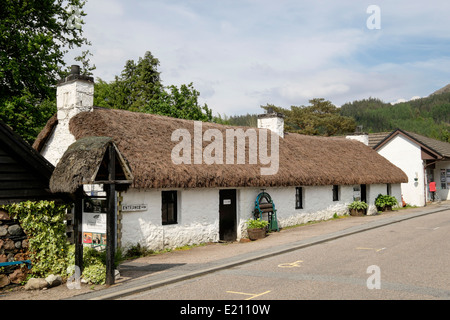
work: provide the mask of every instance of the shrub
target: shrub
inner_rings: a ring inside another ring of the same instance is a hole
[[[354,201],[348,205],[348,207],[351,211],[351,209],[358,210],[364,210],[368,208],[368,204],[363,201]]]
[[[75,265],[75,246],[68,243],[66,233],[66,226],[64,222],[66,211],[71,206],[65,205],[57,205],[51,201],[41,201],[37,202],[27,201],[8,205],[4,205],[0,207],[8,212],[11,217],[18,219],[24,231],[27,235],[29,243],[29,250],[32,263],[31,273],[37,277],[45,277],[51,274],[58,274],[62,276],[69,276],[68,272],[69,266]],[[83,270],[82,277],[87,281],[94,284],[104,284],[106,280],[106,251],[99,251],[90,247],[83,247]],[[122,252],[118,249],[115,256],[115,267],[122,259]]]
[[[262,228],[266,227],[269,223],[269,222],[265,220],[261,220],[261,218],[257,218],[259,219],[251,219],[247,220],[246,225],[247,223],[247,228],[250,229]]]
[[[30,258],[32,262],[32,274],[41,277],[45,277],[50,274],[65,274],[68,266],[68,246],[67,237],[65,232],[66,226],[64,222],[66,211],[69,206],[65,205],[57,205],[52,201],[41,201],[37,202],[29,201],[0,206],[6,210],[12,218],[19,220],[22,228],[28,237]]]
[[[375,202],[376,207],[382,209],[386,207],[392,207],[398,204],[398,203],[397,199],[393,196],[379,194],[376,199]]]

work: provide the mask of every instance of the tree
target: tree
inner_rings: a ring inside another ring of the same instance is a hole
[[[0,118],[31,143],[45,123],[55,106],[49,100],[54,99],[57,80],[64,74],[64,56],[69,50],[89,43],[82,35],[82,27],[84,23],[80,18],[86,14],[81,10],[85,3],[79,0],[55,0],[32,1],[0,0]]]
[[[309,106],[291,106],[290,110],[274,106],[269,104],[261,107],[265,109],[271,108],[275,111],[285,114],[285,127],[286,131],[309,135],[315,135],[330,136],[354,132],[356,127],[356,123],[354,119],[350,117],[341,116],[339,113],[339,109],[330,102],[322,98],[317,98],[309,101],[311,105]]]
[[[125,109],[131,111],[157,114],[180,118],[205,121],[213,121],[212,112],[207,105],[200,106],[198,102],[199,92],[194,88],[192,83],[178,87],[171,85],[166,87],[162,84],[158,70],[159,60],[152,55],[148,50],[142,59],[140,57],[137,63],[132,60],[127,61],[120,76],[116,76],[114,81],[108,83],[99,78],[96,81],[94,95],[94,104],[98,106],[117,109]]]

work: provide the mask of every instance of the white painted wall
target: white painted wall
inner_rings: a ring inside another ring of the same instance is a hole
[[[403,198],[407,204],[419,206],[425,206],[425,186],[423,164],[421,157],[421,147],[401,135],[397,135],[388,143],[378,150],[378,152],[392,163],[403,170],[408,177],[408,183],[401,183],[401,191],[403,195]]]
[[[178,223],[171,225],[162,225],[161,210],[161,190],[156,190],[140,191],[132,189],[123,193],[123,205],[130,204],[148,204],[148,210],[137,212],[122,212],[122,244],[124,248],[135,245],[138,243],[151,249],[156,250],[160,250],[164,248],[173,248],[185,245],[189,245],[210,242],[217,242],[219,239],[219,189],[182,189],[178,190],[177,202],[178,206]]]
[[[155,250],[209,242],[217,242],[219,238],[219,188],[211,189],[178,189],[178,223],[173,225],[162,225],[161,216],[161,190],[140,191],[132,189],[123,193],[123,204],[147,204],[149,208],[145,211],[135,212],[122,212],[122,244],[125,249],[138,243],[150,249]],[[295,187],[271,188],[264,189],[270,194],[277,210],[278,227],[285,227],[313,221],[326,220],[332,218],[334,214],[341,215],[348,213],[347,205],[353,201],[353,185],[349,186],[340,186],[340,201],[332,201],[332,186],[303,187],[304,193],[303,209],[295,209]],[[252,217],[256,198],[261,191],[261,188],[239,188],[237,192],[237,240],[247,236],[245,221]],[[370,205],[368,215],[376,212],[374,202],[379,193],[386,194],[387,184],[367,185],[367,198]],[[393,193],[401,204],[401,190],[400,185],[391,185],[392,195]]]

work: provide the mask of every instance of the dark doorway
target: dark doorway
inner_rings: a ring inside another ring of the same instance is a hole
[[[225,241],[235,241],[237,236],[236,219],[236,189],[227,189],[225,190],[219,190],[219,196],[220,200],[219,209],[219,239]]]
[[[365,184],[361,184],[360,188],[361,200],[362,201],[367,203],[366,185]]]

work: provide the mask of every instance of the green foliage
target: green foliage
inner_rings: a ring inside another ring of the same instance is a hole
[[[89,246],[83,246],[83,267],[82,278],[89,283],[96,284],[105,284],[106,278],[106,250],[101,251]],[[68,266],[72,266],[75,265],[75,245],[70,245],[68,252]],[[123,259],[122,251],[119,249],[115,251],[114,267],[116,268]]]
[[[91,247],[84,246],[83,249],[83,267],[82,278],[89,283],[96,284],[105,284],[106,276],[105,253],[97,250]],[[69,265],[75,265],[75,246],[71,244],[69,252]]]
[[[353,117],[360,126],[361,124],[366,132],[385,132],[400,128],[407,131],[411,131],[428,137],[447,142],[450,142],[450,93],[442,93],[424,98],[396,104],[385,103],[378,99],[373,98],[365,99],[344,104],[340,110],[340,115]]]
[[[249,219],[246,221],[247,227],[248,229],[265,228],[269,223],[269,222],[260,218],[256,219]]]
[[[19,221],[29,240],[29,251],[31,256],[32,266],[32,273],[37,276],[44,277],[49,274],[65,274],[68,264],[68,244],[65,232],[65,227],[64,219],[68,206],[64,205],[57,205],[52,201],[41,201],[37,202],[29,201],[2,206],[10,215]]]
[[[398,203],[397,199],[393,196],[379,194],[375,200],[375,203],[376,207],[382,209],[386,207],[392,207],[398,204]]]
[[[330,136],[354,132],[356,127],[356,124],[353,118],[345,116],[339,115],[339,109],[330,102],[322,98],[309,100],[311,106],[291,106],[290,110],[271,105],[261,106],[265,109],[272,108],[274,111],[279,112],[285,115],[285,130],[289,132],[294,132],[309,135],[315,135]]]
[[[350,209],[359,210],[364,210],[368,208],[368,204],[363,201],[354,201],[348,205],[349,210]]]
[[[200,106],[198,102],[199,92],[194,88],[192,83],[178,87],[171,85],[166,87],[162,85],[158,68],[159,64],[159,60],[152,55],[151,52],[146,52],[144,58],[139,58],[137,63],[132,60],[128,60],[120,76],[116,76],[114,81],[108,83],[100,79],[96,79],[94,98],[94,104],[98,106],[116,109],[125,109],[130,111],[141,112],[163,115],[179,118],[204,121],[213,121],[212,112],[207,105]],[[216,120],[221,122],[221,117]]]
[[[29,201],[7,205],[0,206],[0,207],[8,212],[13,218],[18,219],[29,240],[29,246],[30,258],[32,262],[32,274],[37,277],[45,277],[50,274],[58,274],[64,276],[68,276],[67,272],[69,267],[75,265],[75,246],[68,243],[66,233],[66,226],[64,222],[66,211],[71,207],[66,205],[57,205],[52,201],[41,201],[37,202]],[[106,251],[98,251],[91,247],[83,247],[83,270],[82,277],[87,281],[94,284],[104,284],[106,279]],[[122,261],[122,253],[117,249],[115,259],[115,267]]]
[[[48,120],[56,111],[56,101],[48,99],[39,102],[29,93],[24,93],[23,95],[0,99],[0,119],[6,123],[25,140],[29,143],[32,144],[38,134],[42,129]]]
[[[57,82],[65,73],[63,69],[65,63],[63,59],[68,50],[90,44],[82,35],[83,31],[81,27],[84,23],[81,19],[86,14],[82,11],[85,2],[77,0],[33,1],[1,0],[0,8],[0,118],[27,141],[32,143],[51,115],[56,112],[55,103],[55,86]],[[74,17],[75,11],[69,10],[70,6],[78,7],[77,15],[79,28],[71,26],[68,22]],[[89,61],[82,57],[80,61]]]
[[[258,127],[257,126],[257,115],[255,114],[249,114],[247,113],[246,115],[236,116],[231,116],[227,118],[228,124],[238,126]]]

